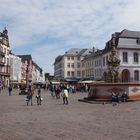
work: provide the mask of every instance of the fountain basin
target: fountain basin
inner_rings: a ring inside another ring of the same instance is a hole
[[[128,99],[132,100],[136,100],[134,99],[139,100],[140,98],[140,83],[136,82],[123,83],[119,82],[121,83],[94,83],[90,84],[90,90],[88,96],[88,98],[93,99],[91,98],[95,99],[99,99],[103,100],[101,99],[111,100],[112,92],[114,92],[116,94],[120,93],[118,94],[122,95],[125,91],[127,93],[128,97]]]

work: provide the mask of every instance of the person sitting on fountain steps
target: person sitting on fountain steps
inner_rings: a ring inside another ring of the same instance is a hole
[[[126,90],[122,95],[122,102],[127,102],[128,96]]]

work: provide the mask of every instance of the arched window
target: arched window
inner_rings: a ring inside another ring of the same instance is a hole
[[[122,82],[130,82],[130,73],[128,69],[124,69],[122,72]]]

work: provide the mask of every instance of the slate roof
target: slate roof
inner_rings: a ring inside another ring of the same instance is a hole
[[[83,49],[75,48],[71,48],[71,49],[65,52],[65,55],[76,55]]]
[[[132,31],[124,29],[124,30],[120,32],[119,37],[130,38],[140,38],[140,31]]]
[[[56,57],[55,60],[54,65],[58,62],[60,62],[63,57],[63,55],[60,55]]]
[[[42,68],[40,68],[33,60],[32,63],[36,68],[42,72]]]
[[[93,49],[83,49],[76,55],[79,56],[83,56],[91,54],[92,50]]]
[[[32,59],[31,55],[16,55],[21,58],[22,62],[28,61],[32,60]]]
[[[32,60],[32,59],[31,55],[16,55],[21,58],[23,59],[21,60]]]
[[[121,38],[126,38],[139,39],[140,37],[140,31],[132,31],[125,29],[120,32],[115,32],[115,34],[118,39]],[[117,48],[131,48],[135,49],[133,48],[140,49],[140,45],[130,45],[132,44],[128,45],[130,44],[123,45],[125,44],[121,45],[123,44],[119,44],[118,43]],[[103,53],[105,53],[109,51],[110,51],[111,47],[112,49],[111,42],[111,38],[106,44],[105,48],[103,49]],[[126,41],[127,43],[127,40]]]
[[[82,56],[90,54],[92,51],[92,49],[87,48],[85,49],[73,48],[69,50],[64,54],[68,56],[69,55],[78,56]]]
[[[91,54],[86,55],[84,58],[84,60],[88,59],[92,58],[91,59],[95,57],[100,56],[103,52],[103,50],[98,50],[100,49],[96,50],[96,51],[91,53]]]

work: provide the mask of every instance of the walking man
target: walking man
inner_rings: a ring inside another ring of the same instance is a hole
[[[32,92],[31,88],[30,86],[27,92],[27,107],[29,104],[30,101],[31,103],[31,107],[33,105],[32,101],[33,91]]]
[[[36,95],[37,101],[37,105],[41,105],[41,91],[40,86],[37,91],[37,97]]]
[[[67,88],[64,88],[63,95],[62,94],[63,98],[63,104],[68,104],[68,92]]]
[[[12,86],[10,84],[8,88],[9,94],[10,97],[12,94]]]

